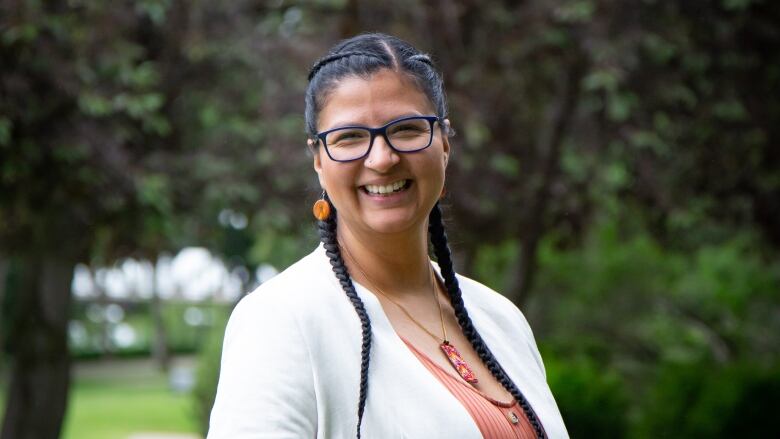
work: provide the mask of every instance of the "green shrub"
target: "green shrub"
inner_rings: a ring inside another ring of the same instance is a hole
[[[703,438],[770,437],[780,432],[780,420],[777,416],[777,409],[780,405],[780,367],[764,368],[745,362],[726,366],[719,366],[711,364],[677,365],[667,365],[660,370],[658,378],[645,403],[644,414],[637,436],[644,438],[667,437]]]
[[[548,381],[562,415],[570,436],[574,438],[621,438],[626,436],[629,424],[627,415],[629,402],[624,392],[624,385],[618,375],[613,371],[608,370],[589,359],[583,358],[578,361],[560,361],[550,354],[545,354],[545,361]]]
[[[777,401],[777,375],[756,369],[758,364],[777,364],[780,323],[775,315],[780,299],[780,265],[762,254],[761,243],[747,231],[741,231],[720,242],[703,243],[695,249],[685,250],[664,247],[642,228],[627,229],[614,221],[605,221],[593,228],[578,248],[563,248],[552,237],[544,239],[539,251],[540,268],[532,298],[524,308],[541,346],[556,354],[550,366],[550,384],[573,437],[721,437],[723,431],[766,431],[773,416],[749,424],[745,421],[771,404],[750,411],[749,399]],[[623,401],[626,417],[615,415],[617,405],[592,403],[587,399],[598,396],[606,401]],[[627,429],[601,430],[613,417]],[[755,437],[736,432],[738,437]]]

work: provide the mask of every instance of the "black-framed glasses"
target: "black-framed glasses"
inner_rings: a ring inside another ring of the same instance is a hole
[[[424,150],[432,144],[434,124],[441,119],[436,116],[411,116],[394,120],[381,127],[373,128],[362,126],[344,126],[317,133],[316,137],[322,142],[330,159],[339,162],[348,162],[360,159],[368,155],[373,145],[376,136],[381,135],[392,149],[401,153],[409,153]]]

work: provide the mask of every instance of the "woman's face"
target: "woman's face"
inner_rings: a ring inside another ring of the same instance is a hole
[[[338,212],[339,222],[356,232],[389,234],[410,231],[425,224],[429,213],[442,191],[449,150],[448,140],[436,122],[431,146],[421,151],[402,154],[391,149],[382,136],[377,136],[367,157],[350,162],[335,162],[328,157],[324,148],[321,144],[314,153],[314,166],[321,185],[328,193]],[[318,120],[318,132],[349,125],[379,127],[404,116],[435,115],[433,107],[424,93],[407,76],[384,68],[366,79],[355,76],[346,77],[328,94]],[[402,184],[402,189],[388,194],[383,186],[397,187]]]

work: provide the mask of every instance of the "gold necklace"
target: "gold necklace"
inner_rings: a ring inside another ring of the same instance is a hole
[[[465,381],[473,385],[479,383],[473,372],[457,349],[448,341],[443,315],[442,307],[437,294],[435,277],[432,266],[428,264],[433,296],[438,308],[443,336],[443,340],[439,346],[453,367]],[[356,259],[350,252],[347,247],[339,241],[340,248],[343,248],[349,258],[368,283],[374,290],[396,306],[416,325],[438,342],[441,339],[431,332],[415,319],[407,309],[398,302],[394,300],[385,293],[373,283]]]

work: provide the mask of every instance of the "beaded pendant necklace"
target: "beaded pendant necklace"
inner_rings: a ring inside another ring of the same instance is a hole
[[[391,298],[374,284],[360,265],[357,260],[349,251],[347,247],[340,242],[340,247],[342,248],[358,270],[363,276],[371,288],[396,306],[405,314],[408,319],[430,336],[440,343],[439,347],[458,374],[467,382],[472,385],[478,384],[478,380],[458,350],[448,340],[443,314],[443,310],[437,294],[437,283],[432,265],[428,264],[430,277],[432,285],[432,291],[434,300],[438,308],[443,338],[434,334],[414,318],[408,310],[398,302]]]

